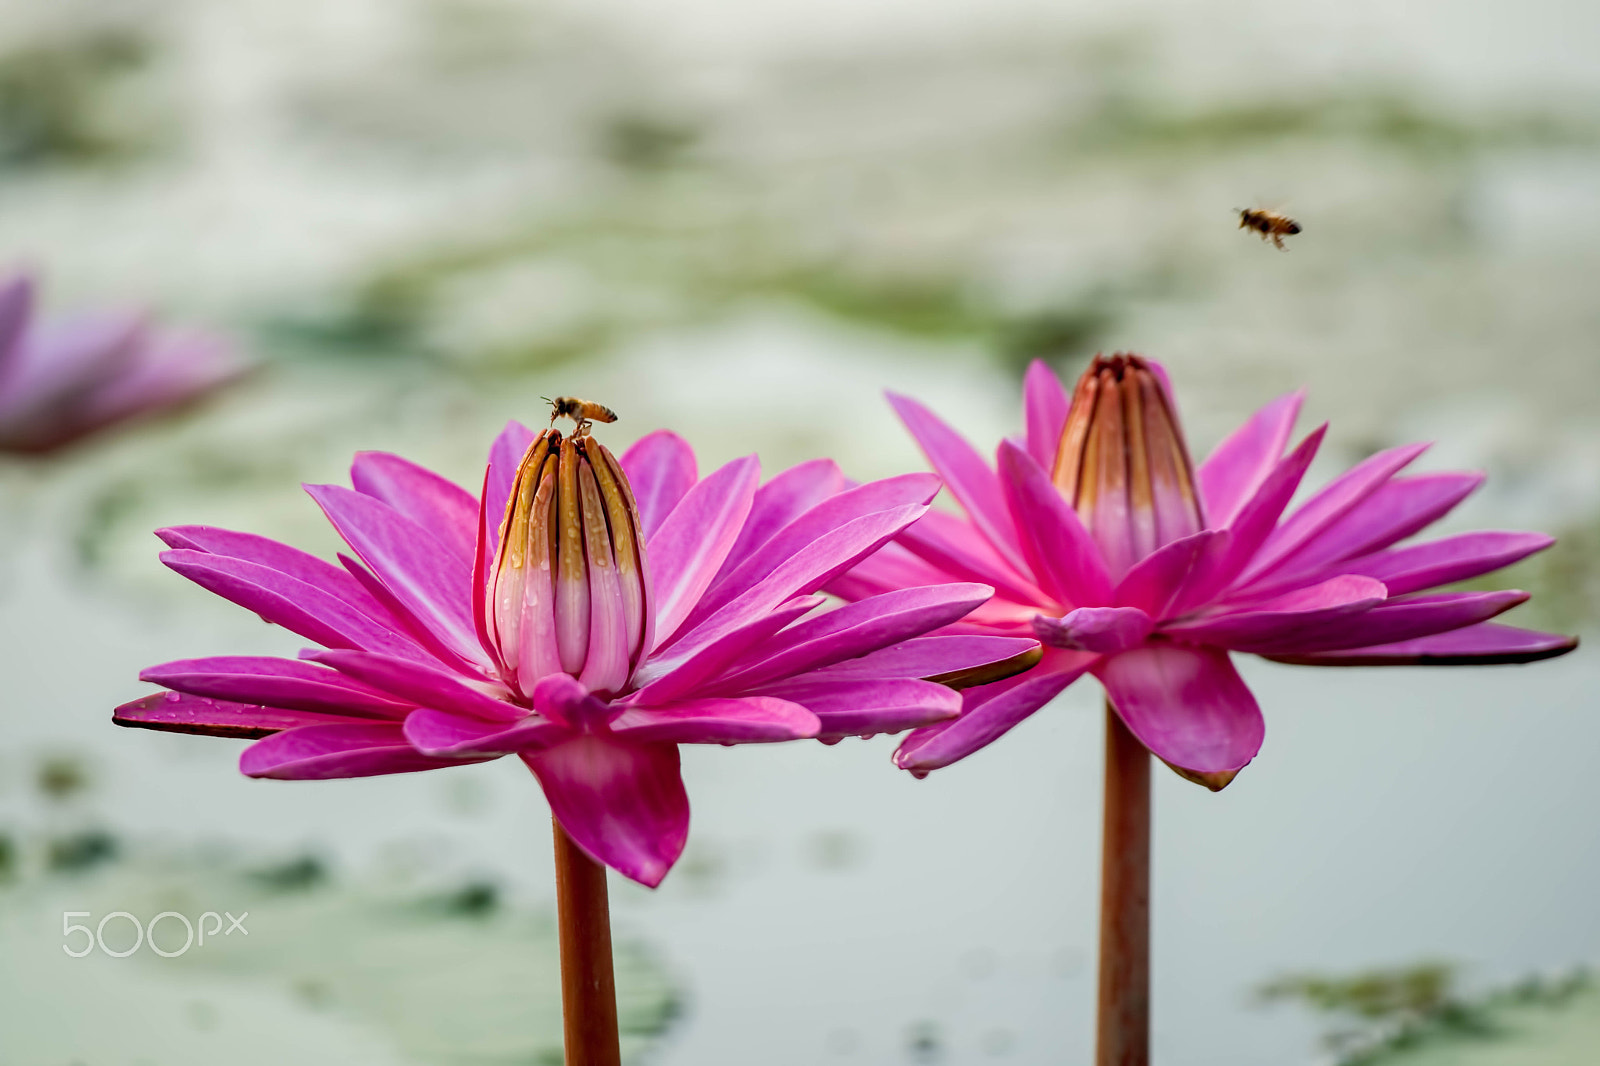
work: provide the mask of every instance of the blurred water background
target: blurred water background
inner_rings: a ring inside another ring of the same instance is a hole
[[[261,370],[202,409],[42,460],[0,463],[0,880],[0,1045],[2,1064],[246,1062],[207,1040],[289,1039],[296,1062],[547,1062],[554,958],[538,918],[552,901],[547,813],[533,780],[511,760],[420,776],[304,785],[244,780],[229,742],[112,729],[109,708],[142,693],[141,666],[205,654],[293,654],[299,642],[164,571],[150,529],[189,522],[249,529],[332,556],[336,540],[297,483],[340,480],[355,449],[392,449],[476,486],[487,441],[508,418],[540,419],[542,394],[590,396],[622,415],[602,436],[613,450],[662,425],[688,436],[707,468],[756,450],[768,472],[824,454],[861,479],[923,466],[880,391],[911,391],[983,443],[1017,428],[1020,370],[1038,356],[1071,376],[1096,349],[1136,349],[1168,363],[1198,452],[1273,395],[1308,385],[1307,424],[1334,422],[1313,483],[1382,446],[1437,438],[1420,468],[1486,468],[1490,482],[1449,525],[1549,529],[1563,543],[1497,580],[1536,592],[1513,622],[1592,632],[1600,590],[1600,7],[1577,0],[1279,3],[803,2],[469,0],[0,2],[0,260],[41,270],[53,309],[132,302],[234,334]],[[1089,1062],[1092,1018],[1101,717],[1087,682],[990,749],[921,783],[889,768],[892,741],[684,752],[695,823],[687,856],[657,893],[612,880],[640,1060],[666,1066]],[[1469,990],[1599,959],[1600,668],[1582,651],[1536,668],[1322,672],[1242,661],[1269,721],[1261,758],[1220,796],[1157,776],[1154,908],[1156,1058],[1161,1064],[1263,1066],[1318,1060],[1320,1019],[1252,994],[1275,974],[1455,961]],[[61,970],[55,911],[190,876],[254,901],[256,935],[234,969],[115,968]],[[390,997],[304,994],[306,973],[379,951],[386,971],[408,967],[401,910],[480,886],[521,940],[472,927],[456,947],[417,948],[417,967],[525,995],[542,1037],[447,1047],[397,1003],[452,1003],[445,988]],[[325,877],[325,909],[226,880],[307,861]],[[1306,227],[1283,254],[1234,228],[1236,207],[1281,207]],[[136,1008],[141,991],[186,980],[181,1016]],[[525,942],[534,970],[504,978],[504,944]],[[49,766],[70,766],[76,786],[51,791]]]

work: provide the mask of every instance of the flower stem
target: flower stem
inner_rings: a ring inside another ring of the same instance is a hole
[[[555,860],[563,1002],[565,1066],[619,1066],[620,1059],[608,899],[605,868],[585,854],[569,837],[559,823],[554,823]]]
[[[1149,753],[1124,725],[1108,700],[1106,706],[1106,751],[1102,851],[1102,878],[1096,1066],[1147,1066],[1149,1059],[1149,893],[1151,810]]]

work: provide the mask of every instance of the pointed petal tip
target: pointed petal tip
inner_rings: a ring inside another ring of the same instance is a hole
[[[1216,772],[1201,772],[1188,770],[1173,763],[1168,762],[1165,764],[1179,776],[1191,782],[1202,786],[1213,792],[1219,792],[1229,785],[1241,770],[1236,770]]]

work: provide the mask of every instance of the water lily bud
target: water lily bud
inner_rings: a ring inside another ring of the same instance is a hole
[[[650,644],[649,582],[637,505],[622,469],[610,452],[590,437],[563,438],[557,430],[546,430],[534,439],[518,468],[501,526],[499,549],[485,582],[487,628],[508,685],[527,698],[537,680],[560,671],[578,679],[590,692],[613,694],[623,689]]]
[[[1078,382],[1059,443],[1052,479],[1101,549],[1113,580],[1121,576],[1137,561],[1167,543],[1186,537],[1205,527],[1191,462],[1172,398],[1154,366],[1137,355],[1116,354],[1110,357],[1097,356]]]

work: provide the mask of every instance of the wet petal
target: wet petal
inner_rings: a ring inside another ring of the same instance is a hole
[[[451,711],[492,721],[514,721],[524,716],[527,710],[488,695],[466,684],[462,679],[443,670],[425,664],[370,652],[342,650],[317,651],[307,650],[301,653],[302,658],[327,665],[351,677],[408,701],[417,706]]]
[[[961,694],[943,685],[916,679],[881,679],[864,681],[824,680],[816,673],[769,686],[764,691],[802,706],[819,720],[818,735],[830,739],[853,735],[891,734],[955,718],[961,710]]]
[[[267,736],[280,731],[308,725],[359,721],[345,716],[241,703],[174,692],[160,692],[138,699],[115,708],[112,721],[118,725],[220,737],[253,739]]]
[[[1186,645],[1152,644],[1101,660],[1095,670],[1120,718],[1145,747],[1172,766],[1201,775],[1224,775],[1240,770],[1256,756],[1264,737],[1264,724],[1258,705],[1223,650]]]
[[[521,756],[539,779],[556,820],[582,850],[597,861],[648,887],[657,886],[684,849],[689,828],[689,806],[680,775],[678,748],[671,743],[631,743],[609,737],[581,736],[539,753]]]

